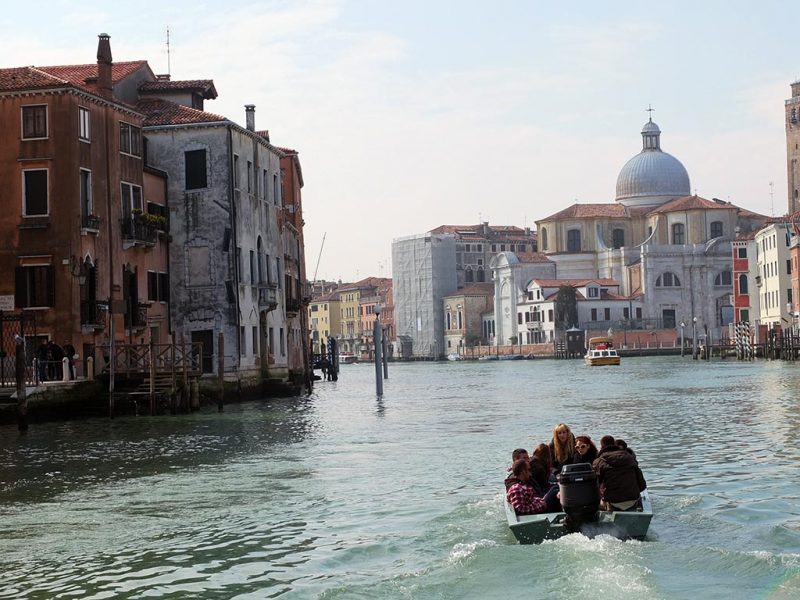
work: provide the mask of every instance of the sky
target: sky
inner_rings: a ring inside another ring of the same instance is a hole
[[[662,149],[677,157],[689,171],[692,191],[706,198],[720,198],[765,215],[786,213],[787,195],[784,102],[800,75],[795,2],[744,1],[598,2],[362,0],[185,1],[126,3],[64,0],[36,2],[41,18],[31,19],[26,3],[3,1],[5,23],[16,23],[0,37],[0,67],[96,62],[97,33],[109,33],[114,60],[147,60],[155,73],[167,73],[166,29],[170,31],[169,67],[173,79],[213,79],[219,96],[204,107],[244,125],[244,104],[256,104],[256,128],[269,129],[272,143],[299,151],[304,176],[303,201],[308,278],[351,281],[370,276],[391,276],[391,239],[421,233],[443,224],[529,225],[574,203],[614,202],[616,178],[624,163],[641,150],[641,128],[648,118],[647,107],[662,130]]]

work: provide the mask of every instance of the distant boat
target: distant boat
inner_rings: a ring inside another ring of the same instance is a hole
[[[352,353],[345,352],[339,354],[339,364],[351,364],[357,362],[357,357]]]
[[[495,355],[484,355],[486,356],[482,356],[477,360],[484,361],[495,361],[500,359]]]
[[[510,354],[506,355],[500,355],[497,359],[503,361],[510,360],[524,360],[525,358],[526,357],[520,354]]]
[[[609,337],[594,337],[589,339],[589,348],[584,358],[587,365],[594,366],[601,366],[620,365],[620,357],[613,345],[613,339]]]
[[[456,353],[451,353],[447,355],[447,360],[450,361],[461,361],[465,359],[460,355]]]

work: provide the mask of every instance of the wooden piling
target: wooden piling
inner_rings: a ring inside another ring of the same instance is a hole
[[[218,338],[218,362],[219,384],[218,411],[223,413],[224,399],[224,333],[219,331]]]
[[[17,402],[18,424],[18,430],[25,433],[28,429],[27,415],[28,409],[27,403],[26,386],[25,349],[24,340],[18,338],[16,342],[15,369]]]

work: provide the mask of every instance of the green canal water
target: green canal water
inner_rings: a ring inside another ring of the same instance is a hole
[[[392,365],[382,401],[374,397],[374,370],[368,365],[344,365],[339,382],[319,382],[312,397],[251,402],[185,416],[148,417],[33,425],[25,437],[11,427],[0,428],[0,598],[225,598],[416,599],[509,598],[800,598],[800,366],[780,363],[703,362],[673,357],[625,359],[619,368],[590,368],[577,361],[537,361]],[[506,526],[502,503],[502,482],[512,449],[545,441],[558,421],[568,422],[577,434],[622,436],[634,447],[649,484],[655,515],[647,542],[571,536],[537,546],[518,546]]]

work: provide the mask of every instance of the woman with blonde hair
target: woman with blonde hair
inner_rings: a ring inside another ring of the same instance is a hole
[[[568,425],[564,423],[560,423],[553,428],[553,438],[549,445],[553,468],[556,472],[560,472],[562,465],[572,463],[575,452],[575,438]]]

